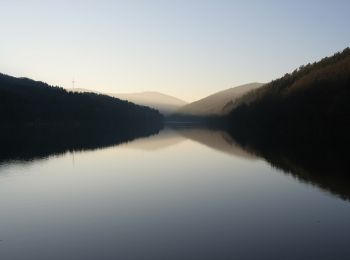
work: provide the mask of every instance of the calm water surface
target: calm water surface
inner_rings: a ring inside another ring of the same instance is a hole
[[[241,149],[224,133],[205,130],[165,130],[157,135],[106,148],[76,152],[68,152],[30,161],[13,160],[0,162],[0,260],[92,259],[350,259],[350,204],[348,200],[322,189],[316,184],[302,182],[291,175],[273,167],[262,159]]]

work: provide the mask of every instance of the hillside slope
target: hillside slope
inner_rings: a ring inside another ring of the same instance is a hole
[[[140,106],[108,96],[94,93],[88,93],[68,92],[62,88],[49,86],[45,83],[25,78],[17,78],[2,74],[0,74],[0,116],[3,124],[10,124],[43,125],[58,124],[67,126],[88,124],[102,127],[105,125],[113,125],[119,128],[143,127],[147,125],[161,125],[163,118],[156,110]]]
[[[262,86],[262,83],[251,83],[224,90],[216,93],[194,102],[189,104],[182,107],[176,111],[177,114],[192,115],[197,116],[218,115],[227,114],[231,109],[234,105],[236,100],[248,92]]]
[[[263,87],[249,93],[244,96],[238,101],[239,105],[233,109],[228,117],[231,131],[246,137],[252,141],[252,138],[272,144],[281,145],[286,142],[295,143],[327,143],[349,144],[350,118],[350,49],[348,48],[342,52],[323,59],[318,62],[301,67],[279,79],[273,81]]]

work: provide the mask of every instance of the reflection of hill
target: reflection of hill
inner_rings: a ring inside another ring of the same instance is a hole
[[[166,130],[163,130],[158,134],[151,137],[147,137],[134,140],[133,141],[126,144],[126,147],[129,148],[143,150],[148,151],[159,150],[173,146],[178,144],[186,140],[185,138],[180,136],[174,131],[169,129],[164,129]]]
[[[290,174],[302,182],[306,182],[350,201],[350,181],[347,152],[344,148],[337,144],[317,143],[303,143],[291,142],[277,143],[269,142],[264,139],[250,139],[240,136],[234,136],[234,139],[246,150],[263,158],[273,166],[284,171],[285,173]]]
[[[257,157],[252,154],[244,150],[238,145],[236,143],[229,134],[223,131],[216,130],[214,131],[209,129],[191,128],[180,128],[175,131],[179,134],[187,138],[207,146],[213,149],[232,155],[245,158],[246,159],[254,159]]]
[[[30,127],[24,128],[22,127],[0,128],[0,162],[15,160],[26,161],[43,158],[53,155],[62,154],[68,151],[72,151],[91,150],[119,144],[130,141],[136,138],[148,136],[158,132],[160,128],[154,127],[145,127],[142,129],[125,128],[112,126],[103,128],[94,126],[75,127],[59,126],[54,127]]]

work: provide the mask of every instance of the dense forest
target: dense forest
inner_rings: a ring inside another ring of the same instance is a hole
[[[109,96],[92,93],[85,93],[69,92],[62,88],[50,86],[44,83],[25,78],[17,78],[2,74],[0,74],[0,114],[2,127],[16,125],[27,126],[63,126],[67,127],[92,125],[95,127],[117,127],[118,129],[155,127],[161,127],[163,120],[162,115],[156,110],[117,99]]]
[[[294,143],[304,143],[343,145],[349,144],[350,119],[350,49],[348,48],[342,52],[323,59],[321,61],[303,66],[289,74],[247,94],[240,99],[239,104],[229,114],[228,119],[230,132],[243,138],[252,139],[268,143],[283,144],[287,142]]]

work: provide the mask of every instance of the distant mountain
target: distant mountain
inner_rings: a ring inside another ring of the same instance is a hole
[[[137,104],[154,108],[161,112],[161,113],[166,115],[172,113],[181,107],[187,104],[187,102],[178,98],[157,92],[141,92],[139,93],[129,93],[131,94],[123,93],[109,93],[108,95],[124,100],[126,100]]]
[[[115,128],[118,130],[126,129],[125,130],[146,128],[161,127],[163,120],[162,115],[154,109],[136,105],[132,103],[108,96],[94,93],[89,93],[69,92],[62,88],[49,86],[48,84],[26,78],[17,78],[2,74],[0,74],[0,115],[2,126],[10,125],[53,126],[62,126],[66,127],[79,126],[85,126],[101,128]]]
[[[172,113],[184,105],[188,104],[188,102],[172,96],[157,92],[147,91],[148,92],[126,93],[105,93],[105,94],[119,99],[128,101],[134,103],[138,105],[145,106],[156,109],[157,110],[164,115],[167,115]],[[70,89],[67,91],[82,93],[86,92],[91,93],[103,94],[96,91],[80,88],[76,88],[74,89]]]
[[[193,115],[197,116],[220,115],[226,114],[230,112],[234,106],[236,100],[248,92],[260,87],[264,84],[260,83],[250,83],[225,90],[221,91],[199,100],[186,105],[177,110],[175,114]]]

